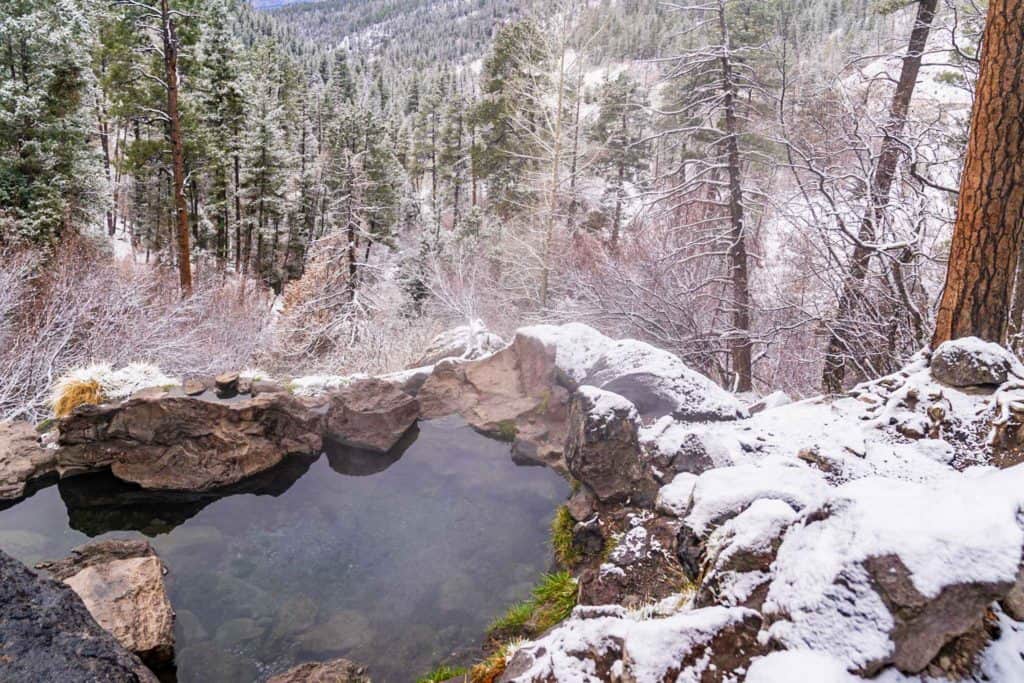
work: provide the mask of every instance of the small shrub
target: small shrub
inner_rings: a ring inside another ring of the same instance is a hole
[[[56,391],[53,403],[53,407],[56,417],[61,418],[71,414],[76,407],[89,404],[96,405],[101,403],[103,399],[102,391],[99,381],[92,379],[80,380],[76,378],[61,382]]]
[[[573,530],[575,526],[575,522],[566,505],[562,505],[558,508],[551,524],[551,543],[557,560],[563,567],[570,568],[579,562],[583,558],[580,552],[573,543]]]
[[[466,676],[469,672],[465,667],[453,667],[446,665],[441,665],[426,675],[418,679],[416,683],[441,683],[459,676]]]

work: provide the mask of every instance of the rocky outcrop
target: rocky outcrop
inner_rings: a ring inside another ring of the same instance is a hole
[[[63,683],[156,683],[157,678],[136,656],[129,652],[110,634],[97,624],[79,597],[66,585],[38,575],[0,551],[0,681],[59,681]]]
[[[944,342],[933,353],[931,359],[931,375],[938,381],[953,387],[992,386],[1003,384],[1014,370],[1020,365],[1014,355],[998,344],[983,341],[973,336]]]
[[[35,428],[27,422],[0,422],[0,506],[6,501],[13,501],[23,498],[32,483],[55,475],[57,470],[57,450],[45,448],[41,445]]]
[[[615,341],[584,325],[576,323],[559,326],[543,325],[519,329],[509,345],[489,356],[475,361],[441,361],[419,392],[425,418],[460,414],[471,424],[485,432],[513,441],[529,443],[537,458],[552,463],[561,453],[565,442],[570,397],[581,386],[588,385],[624,396],[635,405],[641,420],[671,415],[680,420],[732,420],[747,414],[737,399],[708,379],[688,368],[676,356],[634,340]]]
[[[96,622],[114,636],[123,647],[139,656],[147,664],[154,667],[170,665],[174,657],[174,614],[164,586],[165,565],[146,541],[110,540],[88,544],[75,549],[68,558],[37,566],[56,579],[64,582],[79,596]]]
[[[577,391],[572,400],[565,454],[566,466],[574,478],[584,484],[604,503],[620,503],[629,500],[636,504],[649,507],[653,504],[658,488],[648,463],[644,460],[638,440],[637,411],[631,402],[616,394],[584,385]]]
[[[81,407],[59,422],[60,444],[57,459],[60,475],[66,476],[109,468],[116,477],[148,489],[194,491],[206,491],[230,485],[273,467],[288,455],[320,453],[322,418],[297,399],[286,393],[271,393],[229,400],[188,397],[158,390],[120,403]]]
[[[370,683],[371,680],[365,669],[346,659],[338,659],[330,661],[304,664],[269,679],[268,683]]]
[[[729,609],[718,607],[684,612],[663,618],[636,621],[622,607],[602,606],[576,609],[571,618],[538,640],[521,647],[511,659],[498,683],[526,683],[536,681],[586,680],[661,681],[687,680],[697,683],[722,683],[739,679],[752,659],[763,653],[763,647],[757,640],[762,620],[756,612],[740,608]]]
[[[325,425],[326,437],[341,444],[356,448],[384,453],[390,451],[414,425],[420,417],[420,405],[418,400],[405,392],[396,384],[380,379],[370,379],[356,380],[331,394],[328,401]]]

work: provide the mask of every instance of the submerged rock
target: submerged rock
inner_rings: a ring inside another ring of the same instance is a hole
[[[148,489],[194,491],[206,491],[230,485],[273,467],[288,455],[318,453],[321,448],[321,418],[290,394],[267,394],[231,401],[206,400],[162,393],[154,396],[135,398],[122,403],[81,407],[59,422],[58,467],[62,477],[109,468],[116,477]]]
[[[23,497],[33,482],[57,474],[57,455],[56,450],[43,447],[39,442],[38,435],[34,427],[26,422],[0,422],[0,507],[4,501],[18,500]]]
[[[1003,384],[1015,368],[1019,367],[1020,363],[1012,353],[998,344],[983,341],[975,337],[968,337],[944,342],[933,353],[931,359],[931,375],[938,381],[953,387],[965,387]]]
[[[330,661],[304,664],[271,678],[267,683],[370,683],[371,679],[367,674],[365,669],[346,659],[337,659]]]
[[[156,683],[157,678],[137,657],[128,651],[110,634],[98,625],[81,600],[68,586],[36,574],[0,550],[0,681],[59,681],[63,683]]]
[[[88,544],[75,549],[68,558],[38,566],[54,578],[70,586],[82,600],[92,617],[127,649],[133,652],[149,665],[157,667],[172,664],[174,656],[174,614],[164,586],[165,565],[146,541],[110,540]]]

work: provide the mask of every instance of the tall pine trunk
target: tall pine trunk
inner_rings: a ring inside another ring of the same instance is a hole
[[[958,206],[945,289],[938,312],[933,347],[945,341],[966,336],[976,336],[989,341],[1007,342],[1015,275],[1024,242],[1024,0],[991,0],[983,41],[983,51]]]
[[[832,327],[826,352],[822,381],[824,392],[837,393],[842,391],[845,379],[847,350],[846,339],[848,335],[856,335],[859,331],[848,329],[847,322],[856,310],[864,281],[868,272],[872,251],[868,245],[876,239],[878,226],[884,223],[901,148],[900,138],[906,125],[911,100],[919,74],[923,53],[928,39],[938,0],[920,0],[906,55],[903,60],[900,76],[892,102],[877,163],[872,175],[869,199],[871,203],[861,221],[850,265],[837,308],[836,320]]]
[[[167,97],[167,114],[169,119],[173,174],[173,195],[176,212],[176,232],[179,280],[182,297],[189,297],[192,292],[192,278],[188,207],[185,194],[185,179],[184,146],[178,99],[179,92],[178,73],[178,44],[175,27],[168,0],[161,0],[160,5]]]
[[[725,143],[727,157],[729,198],[728,202],[730,223],[728,256],[732,289],[732,329],[729,340],[736,391],[743,392],[752,390],[751,305],[745,223],[745,210],[742,183],[742,163],[739,147],[739,124],[737,118],[736,86],[729,47],[730,41],[725,15],[725,7],[720,2],[718,15],[722,42],[724,51],[720,60],[721,75],[724,94]]]

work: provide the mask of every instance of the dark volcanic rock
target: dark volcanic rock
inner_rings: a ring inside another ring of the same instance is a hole
[[[115,476],[149,489],[191,491],[207,491],[230,485],[273,467],[288,455],[318,453],[322,445],[321,432],[322,418],[289,394],[262,394],[256,397],[231,401],[208,400],[165,395],[135,398],[120,404],[81,407],[59,422],[61,448],[58,453],[58,466],[62,476],[91,472],[109,467]]]
[[[565,459],[568,470],[575,478],[584,484],[605,504],[630,500],[639,505],[652,505],[658,489],[649,466],[645,461],[638,440],[637,413],[630,402],[618,395],[591,387],[582,387],[573,397],[569,420],[569,433],[565,450]]]
[[[123,648],[114,637],[102,629],[94,620],[79,597],[67,586],[36,574],[4,553],[0,552],[0,672],[0,680],[13,682],[50,681],[64,683],[156,683],[157,678],[137,657]]]

